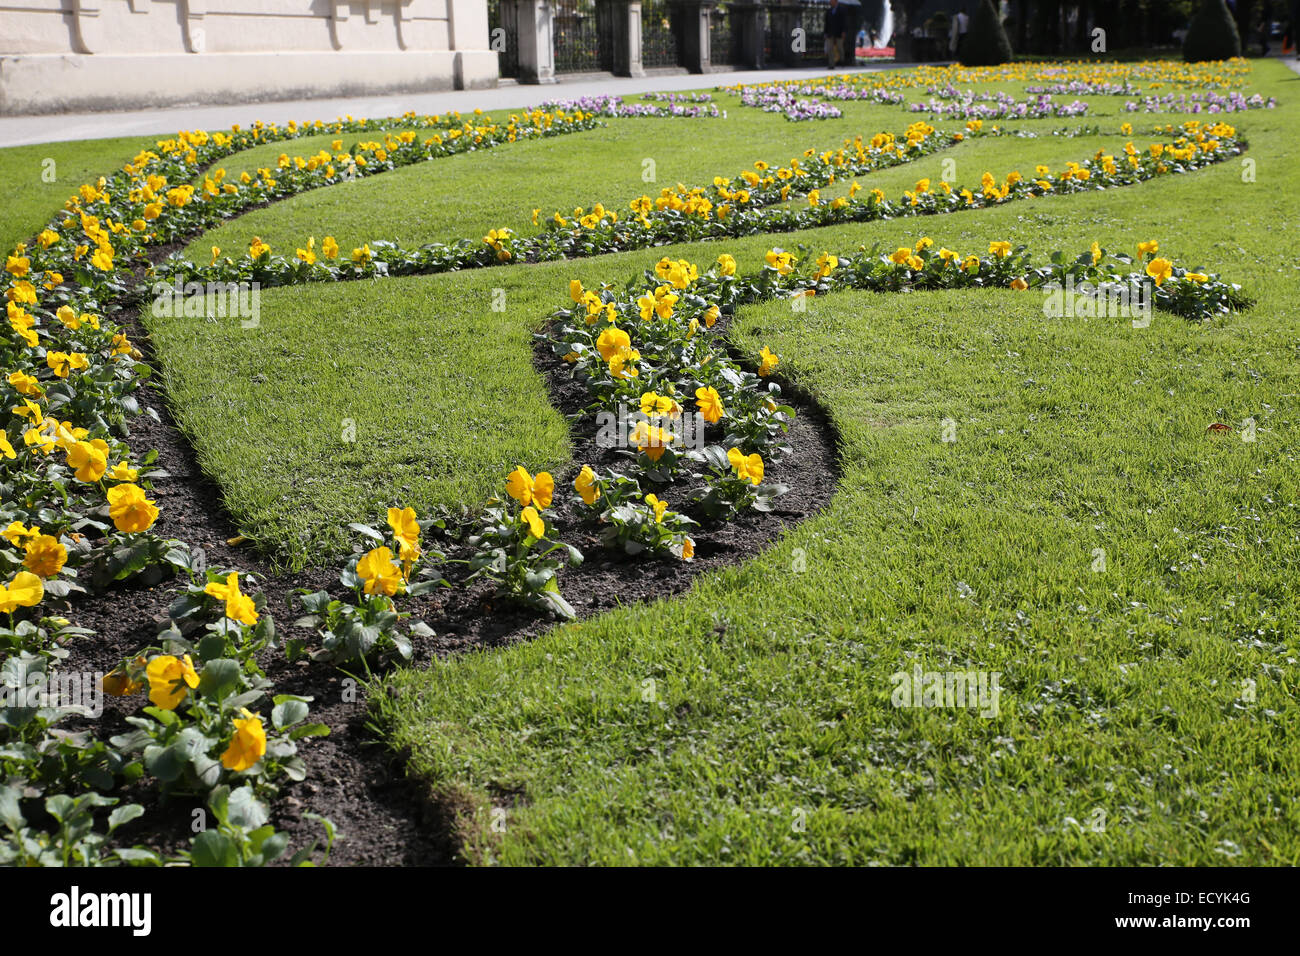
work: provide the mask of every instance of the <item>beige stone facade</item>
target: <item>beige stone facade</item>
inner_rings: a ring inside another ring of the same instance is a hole
[[[232,102],[473,88],[496,85],[498,74],[497,54],[489,50],[486,0],[0,0],[0,114],[127,108],[209,102]]]

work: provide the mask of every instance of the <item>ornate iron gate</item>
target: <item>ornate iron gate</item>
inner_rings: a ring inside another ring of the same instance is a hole
[[[607,49],[612,51],[612,46],[603,34],[608,31],[598,28],[597,8],[594,0],[555,0],[553,25],[555,68],[557,73],[597,71],[603,69],[602,52]]]
[[[799,25],[804,32],[804,50],[802,56],[803,61],[826,61],[824,36],[826,12],[829,4],[824,0],[805,0],[801,4]]]
[[[519,50],[516,8],[514,4],[500,0],[488,0],[489,40],[489,49],[498,53],[500,77],[517,77],[519,73]]]
[[[642,4],[641,24],[642,30],[642,65],[647,67],[677,66],[679,62],[677,44],[671,24],[671,17],[669,5],[665,0],[651,0]]]
[[[727,4],[719,4],[713,11],[710,18],[709,40],[710,44],[710,60],[713,65],[733,65],[737,59],[735,48],[736,39],[733,28],[733,19]]]

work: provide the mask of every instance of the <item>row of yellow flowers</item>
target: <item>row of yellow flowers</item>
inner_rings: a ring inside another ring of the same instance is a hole
[[[533,220],[546,225],[542,233],[525,237],[506,227],[491,230],[477,247],[467,239],[406,249],[389,242],[371,241],[344,260],[331,236],[323,244],[336,254],[316,257],[312,240],[293,257],[278,255],[257,237],[243,257],[216,257],[207,266],[174,259],[160,271],[169,279],[190,282],[256,281],[270,285],[388,275],[425,274],[498,264],[559,260],[676,243],[737,237],[766,232],[788,232],[847,222],[865,222],[991,207],[1019,200],[1127,185],[1198,169],[1243,153],[1246,146],[1229,123],[1188,120],[1169,139],[1139,146],[1131,140],[1113,156],[1104,150],[1055,170],[1038,163],[1029,175],[1016,168],[1000,178],[986,170],[977,184],[962,185],[923,177],[894,200],[878,188],[865,189],[855,180],[843,195],[823,196],[823,189],[852,178],[858,165],[880,163],[883,157],[914,158],[955,140],[923,124],[914,124],[901,142],[886,134],[821,153],[813,150],[779,168],[759,163],[735,177],[716,177],[711,186],[667,187],[656,197],[644,195],[629,202],[629,216],[604,203],[542,220],[538,209]],[[974,119],[967,124],[967,134],[980,134],[984,124]],[[781,204],[803,195],[806,205]]]
[[[0,393],[7,392],[0,433],[0,535],[0,636],[31,665],[53,670],[62,656],[58,644],[85,632],[40,608],[44,603],[161,565],[189,573],[177,613],[211,639],[191,642],[174,626],[104,679],[106,693],[125,696],[149,687],[150,707],[129,721],[138,729],[119,740],[76,739],[89,767],[98,760],[123,769],[141,765],[171,789],[229,790],[216,765],[260,795],[281,775],[301,775],[293,740],[328,729],[304,723],[306,702],[278,695],[271,721],[247,708],[273,690],[254,659],[274,634],[262,596],[243,591],[238,571],[203,569],[190,548],[152,533],[161,512],[149,493],[151,480],[163,475],[148,456],[137,462],[121,437],[138,407],[132,393],[141,377],[140,354],[110,316],[130,298],[146,248],[248,206],[346,175],[361,175],[420,158],[594,126],[586,115],[534,112],[499,125],[484,119],[402,117],[391,130],[365,120],[209,134],[184,132],[139,154],[119,172],[83,185],[33,243],[17,246],[4,260],[5,334],[0,340]],[[194,176],[215,159],[254,145],[322,133],[373,132],[381,134],[345,148],[341,135],[331,142],[332,152],[292,158],[285,154],[270,168],[232,178],[215,169],[194,184]],[[71,858],[157,863],[156,853],[125,849],[100,857],[99,842],[24,829],[22,839],[0,845],[0,862],[40,863]],[[5,775],[49,780],[47,739],[69,710],[58,707],[12,728],[31,749],[6,750]],[[239,856],[260,859],[261,837],[224,828],[195,841],[234,840]],[[92,784],[72,777],[63,782],[71,790],[105,786],[98,776]]]

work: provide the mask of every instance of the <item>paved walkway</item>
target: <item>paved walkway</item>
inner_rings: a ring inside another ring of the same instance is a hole
[[[606,94],[630,97],[649,91],[679,91],[733,84],[813,77],[826,74],[826,69],[806,68],[723,72],[708,74],[654,74],[636,79],[587,74],[551,85],[503,85],[494,89],[403,94],[364,97],[164,108],[123,112],[78,113],[0,118],[0,144],[11,146],[69,140],[138,135],[166,135],[182,129],[225,129],[237,124],[246,126],[258,119],[268,122],[333,120],[345,115],[372,118],[394,116],[409,111],[425,114],[482,109],[486,111],[527,107],[548,99],[569,99]],[[870,64],[836,72],[860,72],[913,66],[890,62]]]

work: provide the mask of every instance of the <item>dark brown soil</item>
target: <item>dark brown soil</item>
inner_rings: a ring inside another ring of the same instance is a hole
[[[384,745],[367,722],[367,709],[359,681],[327,664],[302,661],[291,664],[279,653],[267,652],[261,664],[280,692],[314,697],[311,719],[330,726],[330,736],[299,741],[308,772],[304,782],[286,784],[273,805],[273,823],[291,834],[294,849],[320,837],[320,825],[301,816],[310,811],[331,819],[341,833],[330,862],[354,865],[437,865],[457,862],[449,810],[429,800],[427,786],[404,775],[402,758]],[[828,503],[838,478],[835,436],[824,414],[805,396],[783,383],[799,414],[788,438],[794,453],[767,468],[768,478],[791,487],[772,514],[746,513],[730,524],[700,527],[694,560],[631,558],[602,549],[594,532],[580,528],[570,495],[557,492],[554,509],[565,540],[584,552],[583,565],[560,572],[560,589],[581,616],[686,590],[699,573],[748,558]],[[336,566],[286,574],[252,549],[227,544],[239,531],[223,505],[220,489],[198,468],[193,449],[177,427],[154,377],[136,392],[142,407],[156,411],[159,422],[142,415],[133,425],[129,442],[138,456],[153,448],[171,477],[157,481],[154,492],[161,513],[155,531],[204,549],[209,568],[229,566],[262,574],[268,606],[282,635],[314,640],[312,633],[291,625],[301,612],[288,604],[297,588],[342,593]],[[414,667],[440,656],[527,640],[553,626],[555,618],[496,598],[490,582],[459,583],[463,566],[452,564],[445,573],[452,586],[406,604],[437,636],[416,643]],[[71,648],[68,669],[107,671],[138,648],[151,643],[167,616],[175,581],[165,581],[154,587],[129,586],[76,599],[70,618],[96,632],[96,637]],[[154,789],[142,785],[128,796],[146,806],[146,815],[120,832],[125,841],[175,851],[187,846],[197,799],[176,800],[164,807]],[[540,348],[535,355],[559,409],[576,413],[584,390],[570,381],[565,364]],[[613,452],[595,446],[593,429],[580,422],[573,428],[574,461],[597,467],[614,463]],[[124,719],[143,704],[143,697],[109,698],[95,732],[104,736],[126,730]],[[150,362],[148,338],[133,314],[121,318]],[[452,558],[464,556],[464,547],[451,540],[429,543]],[[679,508],[687,489],[670,487],[659,494]],[[576,468],[556,476],[557,489],[570,489]]]

